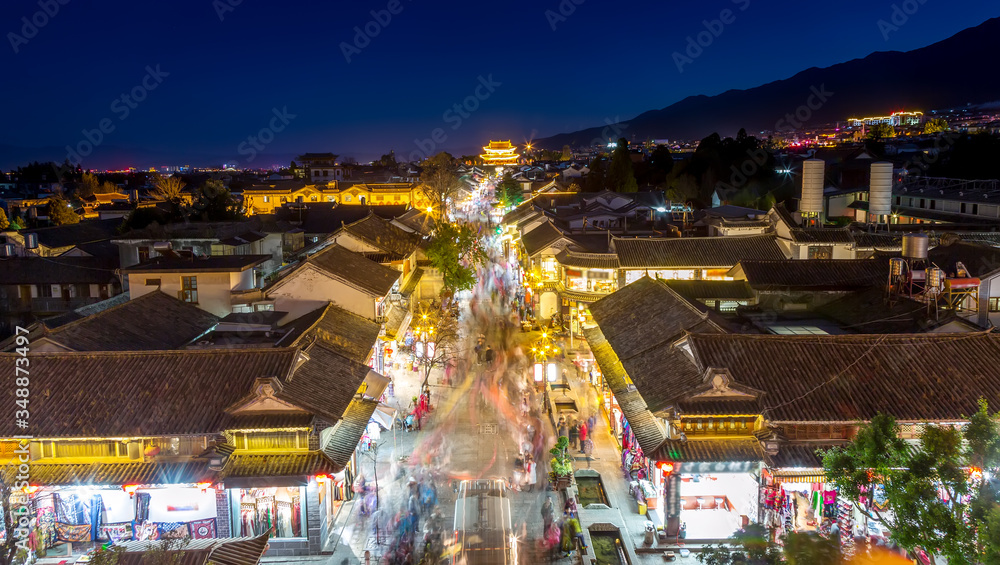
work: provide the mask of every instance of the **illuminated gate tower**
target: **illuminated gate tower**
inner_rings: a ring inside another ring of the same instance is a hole
[[[485,153],[480,156],[487,166],[494,166],[501,167],[507,165],[516,165],[519,155],[515,153],[516,147],[509,141],[490,141],[488,146],[483,147]]]

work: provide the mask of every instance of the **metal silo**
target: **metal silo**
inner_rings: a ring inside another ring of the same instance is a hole
[[[928,255],[929,240],[927,234],[921,234],[912,233],[903,235],[902,242],[902,256],[907,259],[915,259],[926,260]]]
[[[820,159],[808,159],[803,162],[802,175],[802,189],[799,210],[802,214],[817,215],[823,213],[823,196],[825,180],[825,162]]]
[[[891,215],[892,194],[893,180],[893,164],[890,162],[873,162],[871,166],[869,198],[869,213],[878,217]]]

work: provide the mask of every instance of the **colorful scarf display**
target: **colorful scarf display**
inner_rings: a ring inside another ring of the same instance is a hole
[[[100,526],[99,540],[115,542],[130,540],[133,536],[132,522],[122,522],[124,523],[104,524]]]
[[[167,522],[156,524],[159,535],[159,539],[181,539],[189,536],[187,524],[183,522]]]
[[[80,525],[66,524],[58,522],[56,524],[57,537],[60,541],[71,542],[86,542],[91,541],[91,526],[86,524]]]

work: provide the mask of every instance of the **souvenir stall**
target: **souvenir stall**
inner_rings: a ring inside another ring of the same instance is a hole
[[[35,551],[39,557],[59,557],[88,552],[95,544],[133,540],[151,540],[181,538],[204,539],[217,537],[216,491],[209,482],[196,485],[174,485],[152,486],[129,485],[121,486],[26,487],[26,492],[30,495],[34,514],[32,521],[32,537]]]
[[[680,518],[685,527],[687,539],[722,539],[730,537],[734,532],[757,520],[759,483],[755,472],[761,462],[729,462],[686,462],[673,464],[679,479],[676,483],[678,487]]]
[[[888,533],[876,523],[867,521],[862,513],[855,509],[851,502],[839,496],[836,486],[826,482],[821,469],[812,474],[783,474],[780,470],[773,472],[765,471],[762,476],[763,483],[760,498],[764,523],[773,529],[777,539],[789,532],[809,532],[827,536],[839,534],[844,554],[853,555],[853,540],[855,536],[886,538]],[[880,490],[866,501],[867,507],[877,506],[883,511],[887,510],[886,501]]]
[[[624,432],[627,422],[616,398],[602,376],[599,391],[599,396],[603,401],[604,413],[608,420],[609,426],[609,430],[623,450]],[[599,368],[595,362],[594,369],[599,372]]]
[[[233,514],[233,532],[240,537],[255,536],[270,531],[273,538],[305,538],[305,487],[301,486],[281,487],[239,488],[229,489],[235,512]]]

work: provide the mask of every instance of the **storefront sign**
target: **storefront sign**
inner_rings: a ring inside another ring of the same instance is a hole
[[[742,461],[743,462],[685,462],[680,464],[678,470],[682,473],[691,474],[730,473],[747,473],[755,470],[759,467],[759,462]]]

